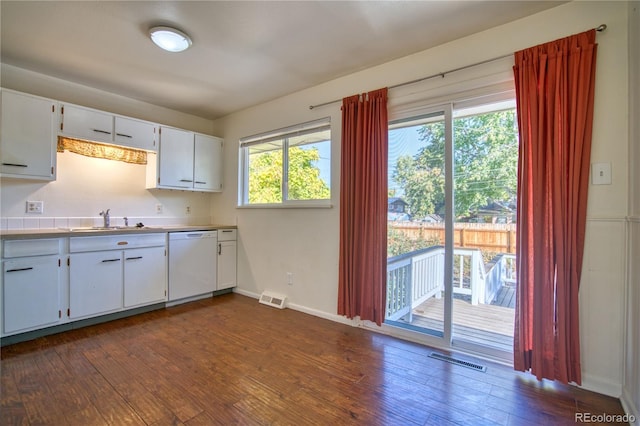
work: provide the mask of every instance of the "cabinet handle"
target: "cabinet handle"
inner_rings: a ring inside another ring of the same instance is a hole
[[[12,272],[14,272],[27,271],[35,269],[32,267],[26,267],[28,268],[23,268],[11,269],[6,271],[7,273]]]
[[[138,260],[143,258],[142,256],[138,256],[136,257],[132,257],[126,258],[127,262],[129,260]]]
[[[103,130],[97,129],[91,129],[95,132],[105,134],[109,134],[110,136],[111,132]]]
[[[118,258],[116,259],[110,259],[102,260],[102,263],[112,262],[116,262],[122,260]]]
[[[195,181],[196,184],[205,184],[208,182],[200,181]]]
[[[222,249],[222,247],[220,243],[218,245],[218,255],[221,255]]]
[[[11,163],[4,163],[3,161],[2,165],[4,166],[21,167],[27,168],[28,166],[23,164]]]
[[[133,136],[125,134],[120,133],[116,133],[117,136],[129,138],[133,138]]]
[[[194,181],[186,179],[181,179],[180,182],[186,182],[190,183]]]
[[[223,233],[229,233],[233,232],[233,230],[222,230]]]

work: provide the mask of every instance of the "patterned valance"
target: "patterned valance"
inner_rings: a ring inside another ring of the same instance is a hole
[[[59,152],[69,151],[78,154],[90,157],[106,159],[144,165],[147,164],[147,155],[146,151],[131,148],[112,145],[82,140],[63,137],[58,137],[57,150]]]

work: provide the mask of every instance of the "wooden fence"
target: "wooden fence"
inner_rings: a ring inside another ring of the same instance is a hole
[[[503,253],[515,253],[516,243],[516,224],[463,223],[454,223],[454,247],[477,248],[485,251]],[[388,227],[403,233],[412,239],[438,240],[439,244],[444,244],[445,240],[445,234],[444,223],[402,222],[388,222]]]

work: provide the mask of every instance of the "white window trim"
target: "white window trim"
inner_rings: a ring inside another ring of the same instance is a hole
[[[271,208],[333,208],[331,202],[333,190],[330,182],[330,195],[328,199],[303,200],[288,200],[288,187],[286,183],[288,182],[288,146],[283,146],[283,174],[282,178],[283,182],[282,192],[283,200],[281,203],[248,203],[248,187],[249,183],[248,168],[248,151],[244,148],[264,143],[302,135],[326,129],[331,130],[331,117],[327,117],[320,119],[311,121],[250,136],[241,138],[239,142],[238,195],[238,201],[237,208],[242,209]],[[330,157],[333,158],[333,152]]]

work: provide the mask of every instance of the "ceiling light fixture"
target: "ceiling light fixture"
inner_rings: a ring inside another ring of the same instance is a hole
[[[174,28],[163,26],[158,26],[150,29],[149,32],[151,39],[155,44],[161,48],[170,52],[182,52],[191,46],[192,41],[188,35]]]

